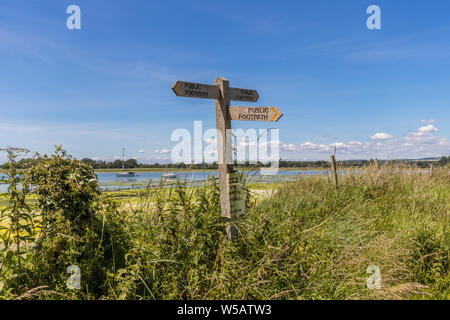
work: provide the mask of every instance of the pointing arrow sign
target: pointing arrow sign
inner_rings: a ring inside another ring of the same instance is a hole
[[[172,89],[177,96],[186,97],[198,98],[213,99],[219,99],[219,87],[212,85],[205,84],[195,83],[180,81],[176,81],[172,87]]]
[[[220,99],[220,94],[219,87],[214,85],[196,83],[181,81],[176,81],[172,87],[172,89],[177,96],[186,97],[196,98],[215,99]],[[256,90],[245,89],[235,88],[230,88],[230,100],[237,101],[255,102],[259,99],[259,95]]]
[[[236,101],[257,102],[259,98],[259,93],[255,90],[246,89],[234,88],[230,88],[230,100]]]
[[[260,121],[277,122],[281,118],[283,114],[278,107],[239,107],[231,106],[230,111],[231,120],[250,121]]]

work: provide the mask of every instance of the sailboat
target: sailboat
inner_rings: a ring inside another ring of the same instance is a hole
[[[162,176],[162,178],[171,179],[175,179],[179,176],[177,174],[173,173],[163,173]]]
[[[168,173],[167,171],[167,167],[163,173],[162,172],[161,178],[170,179],[177,179],[178,175],[174,173]]]
[[[125,171],[125,154],[124,149],[123,147],[123,151],[122,158],[123,158],[122,165],[122,172],[116,174],[117,177],[134,177],[137,175],[133,172],[127,171]]]

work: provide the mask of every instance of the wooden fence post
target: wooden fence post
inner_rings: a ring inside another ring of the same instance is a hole
[[[338,175],[336,163],[336,159],[334,155],[331,155],[330,158],[331,166],[332,178],[333,178],[336,189],[338,189]]]

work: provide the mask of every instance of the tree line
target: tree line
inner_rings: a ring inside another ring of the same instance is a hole
[[[149,168],[147,169],[180,169],[185,168],[211,170],[217,169],[217,162],[209,163],[204,162],[200,164],[171,163],[163,164],[158,163],[152,164],[140,163],[135,159],[127,159],[123,166],[127,169]],[[307,161],[279,160],[279,168],[326,168],[330,167],[330,162],[321,160],[319,161]],[[447,157],[443,156],[438,161],[426,160],[378,160],[378,163],[381,164],[386,162],[391,164],[400,163],[408,163],[417,165],[420,168],[428,168],[431,164],[444,166],[450,163],[450,156]],[[94,169],[122,169],[122,160],[107,161],[85,158],[80,161],[89,165]],[[373,164],[375,159],[369,160],[350,160],[338,161],[338,166],[343,167],[361,167]],[[35,164],[39,160],[32,158],[24,158],[16,162],[16,168],[23,169],[29,168]],[[270,162],[264,163],[260,162],[254,163],[244,162],[246,163],[235,163],[236,167],[241,168],[262,168],[271,166]],[[8,169],[8,164],[2,164],[0,168],[4,169]]]

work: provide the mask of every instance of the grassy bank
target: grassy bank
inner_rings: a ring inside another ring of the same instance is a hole
[[[46,286],[58,293],[46,293],[33,298],[60,298],[65,296],[80,299],[372,299],[450,299],[450,276],[449,272],[450,246],[449,220],[450,214],[450,171],[448,167],[436,168],[432,176],[419,170],[383,166],[379,169],[371,167],[356,175],[341,175],[338,191],[327,176],[306,176],[299,178],[297,182],[273,185],[274,191],[265,193],[267,186],[260,186],[262,196],[249,192],[247,198],[247,211],[236,223],[239,233],[239,240],[233,243],[226,240],[220,211],[218,186],[214,180],[202,187],[189,188],[181,185],[163,189],[156,188],[109,193],[104,193],[98,201],[105,204],[94,206],[98,220],[95,225],[108,233],[108,241],[100,241],[95,247],[113,243],[112,254],[103,254],[96,260],[104,266],[102,279],[98,278],[84,255],[71,254],[70,264],[82,264],[82,275],[90,279],[89,287],[85,284],[76,292],[63,286],[67,277],[65,264],[40,269],[33,265],[21,273],[30,277],[2,294],[9,298],[21,295],[37,286]],[[380,268],[381,290],[368,290],[366,282],[369,276],[367,269],[373,265]],[[53,242],[59,241],[58,252],[64,249],[64,241],[60,240],[60,231],[48,245],[53,250]],[[34,253],[39,258],[49,248]],[[111,201],[128,205],[107,205]],[[62,230],[68,229],[66,221]],[[249,188],[259,190],[258,185]]]
[[[192,203],[167,208],[162,211],[155,207],[133,207],[127,229],[136,233],[133,239],[136,260],[130,261],[123,284],[134,284],[132,290],[126,290],[126,294],[119,288],[114,292],[118,296],[125,294],[126,298],[251,299],[450,299],[449,251],[450,177],[448,169],[439,170],[432,177],[417,170],[399,174],[394,168],[371,169],[362,175],[342,176],[340,189],[336,191],[326,177],[307,177],[281,187],[269,197],[257,202],[237,224],[241,239],[233,245],[223,239],[218,214]],[[370,290],[366,288],[367,268],[374,265],[381,269],[381,290]]]

